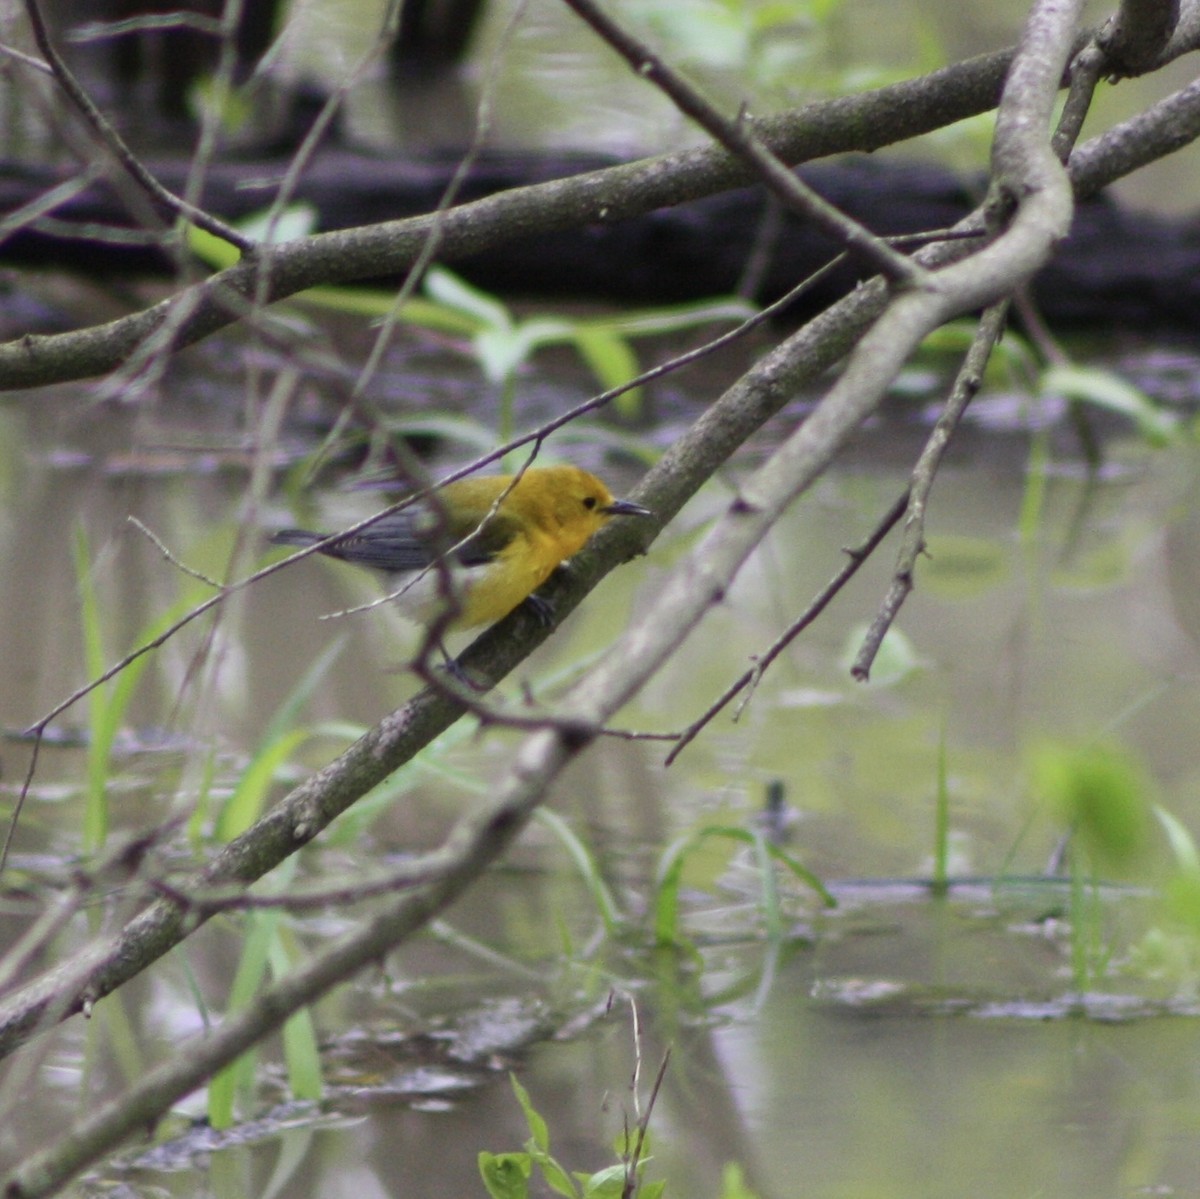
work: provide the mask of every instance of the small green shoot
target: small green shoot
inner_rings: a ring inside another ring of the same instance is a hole
[[[229,841],[249,828],[259,816],[280,768],[303,742],[324,730],[293,727],[305,702],[314,693],[342,650],[345,640],[343,636],[337,639],[317,657],[274,713],[248,765],[242,773],[232,793],[222,806],[216,822],[215,834],[219,840]]]
[[[797,860],[758,831],[735,826],[706,826],[679,839],[667,848],[660,862],[654,910],[656,944],[663,946],[677,946],[689,944],[681,930],[679,912],[679,892],[688,858],[711,838],[727,839],[753,848],[759,861],[762,884],[761,905],[769,932],[782,937],[782,923],[778,908],[778,895],[771,863],[781,863],[802,883],[814,892],[825,906],[834,907],[837,903],[818,878]]]
[[[105,684],[91,690],[87,698],[88,726],[87,779],[82,843],[86,852],[98,851],[105,844],[109,828],[108,790],[111,780],[113,749],[138,685],[152,658],[148,652],[136,658]],[[85,666],[89,678],[96,679],[111,665],[103,630],[104,619],[92,572],[90,551],[86,533],[80,527],[75,538],[75,570],[79,595]],[[186,610],[187,602],[181,599],[157,616],[148,628],[135,637],[134,645],[143,645],[154,640]]]
[[[666,1183],[662,1180],[647,1182],[642,1176],[649,1159],[644,1121],[650,1115],[648,1109],[638,1127],[638,1137],[620,1137],[616,1150],[619,1161],[593,1173],[569,1171],[551,1154],[549,1130],[545,1117],[538,1111],[528,1093],[515,1076],[510,1074],[511,1085],[524,1114],[530,1134],[521,1152],[493,1153],[481,1150],[477,1158],[482,1181],[491,1199],[529,1199],[535,1169],[551,1192],[569,1199],[661,1199]],[[638,1160],[634,1161],[631,1155],[639,1150]]]
[[[1146,848],[1154,788],[1149,776],[1129,752],[1112,747],[1095,745],[1079,748],[1047,743],[1032,752],[1030,776],[1034,793],[1047,802],[1071,836],[1070,916],[1072,973],[1075,990],[1082,994],[1104,976],[1112,954],[1105,942],[1102,901],[1097,883],[1100,870],[1129,870]]]
[[[621,915],[612,894],[602,877],[594,855],[560,815],[544,807],[538,807],[535,819],[549,829],[564,847],[575,865],[587,888],[608,936],[613,937],[621,921]]]
[[[228,1012],[246,1011],[254,1002],[268,971],[277,979],[285,976],[299,958],[300,952],[284,922],[282,909],[267,908],[248,911],[245,915],[245,932],[241,953],[227,1005]],[[285,1022],[282,1032],[283,1051],[291,1092],[295,1099],[320,1099],[323,1085],[316,1031],[309,1008],[301,1008]],[[215,1129],[231,1127],[239,1100],[249,1108],[256,1075],[257,1052],[251,1049],[212,1078],[208,1091],[208,1117]],[[270,879],[271,893],[282,894],[295,876],[296,861],[294,857],[277,869]]]
[[[1031,777],[1034,793],[1051,804],[1060,822],[1071,831],[1073,841],[1098,869],[1127,869],[1137,860],[1147,843],[1154,786],[1148,774],[1128,751],[1107,746],[1094,745],[1078,748],[1048,742],[1036,748],[1031,757]]]

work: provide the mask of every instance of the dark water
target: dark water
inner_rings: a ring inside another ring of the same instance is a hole
[[[928,557],[899,625],[908,644],[863,687],[845,667],[890,571],[890,544],[765,678],[736,723],[723,715],[666,771],[657,743],[604,742],[561,779],[550,805],[587,847],[627,932],[610,936],[560,837],[548,823],[531,827],[507,866],[480,883],[443,924],[321,1007],[327,1094],[323,1111],[286,1106],[282,1079],[266,1073],[243,1125],[227,1138],[178,1124],[155,1150],[132,1150],[103,1174],[181,1194],[268,1187],[295,1196],[364,1188],[428,1196],[478,1193],[476,1153],[518,1149],[528,1134],[504,1073],[514,1067],[550,1125],[552,1149],[571,1169],[600,1169],[624,1116],[637,1120],[629,1079],[640,1055],[642,1101],[667,1046],[673,1054],[651,1122],[656,1170],[677,1194],[717,1194],[723,1165],[738,1162],[760,1195],[821,1194],[1190,1194],[1200,1163],[1192,1133],[1200,1103],[1192,1045],[1198,958],[1193,938],[1167,920],[1154,891],[1175,869],[1161,834],[1121,886],[1100,894],[1081,996],[1067,885],[1037,878],[1062,834],[1059,818],[1030,792],[1027,756],[1043,740],[1116,743],[1144,761],[1166,809],[1196,829],[1196,450],[1188,443],[1160,452],[1115,434],[1100,478],[1090,481],[1058,430],[1039,515],[1021,526],[1032,444],[1018,406],[988,393],[936,486]],[[156,405],[97,404],[85,393],[13,397],[4,408],[2,666],[4,727],[23,727],[85,680],[73,548],[82,529],[111,657],[183,594],[205,594],[126,521],[137,515],[188,565],[220,573],[243,527],[287,517],[277,489],[249,509],[246,468],[215,433],[230,409],[196,407],[184,381]],[[313,735],[295,743],[285,775],[298,779],[413,690],[401,664],[412,639],[387,611],[319,620],[374,593],[370,579],[335,564],[309,564],[250,591],[223,620],[205,667],[191,659],[208,634],[193,629],[154,658],[132,705],[111,774],[115,836],[204,808],[210,819],[297,679],[326,650],[333,663],[296,720]],[[898,403],[785,519],[681,654],[619,718],[621,727],[667,731],[688,722],[801,610],[896,494],[923,427],[918,404]],[[100,1011],[87,1029],[77,1019],[7,1067],[2,1156],[11,1162],[77,1109],[80,1094],[109,1093],[202,1027],[188,975],[219,1012],[240,950],[239,919],[230,918]],[[363,814],[352,813],[304,856],[302,875],[354,876],[435,841],[506,763],[517,733],[454,728]],[[728,484],[714,481],[643,560],[621,568],[505,687],[546,696],[614,639],[728,498]],[[79,838],[84,749],[47,748],[19,834],[4,910],[7,941],[62,887]],[[705,829],[752,828],[772,783],[784,787],[786,848],[831,886],[840,906],[826,913],[806,886],[778,872],[779,913],[765,915],[761,873],[747,845],[712,834],[689,855],[679,904],[691,954],[650,951],[655,879],[670,845]],[[950,872],[965,883],[940,900],[916,884],[932,872],[939,757],[945,752]],[[62,934],[65,945],[121,918],[132,892],[115,883]],[[295,933],[315,945],[355,915],[298,919]],[[373,494],[327,492],[326,514],[374,507]],[[13,741],[4,750],[5,793],[11,797],[28,749]],[[1159,357],[1126,362],[1153,379]],[[245,564],[262,549],[252,528]],[[77,708],[58,727],[87,724]]]
[[[1198,456],[1190,437],[1153,451],[1119,425],[1108,427],[1105,469],[1089,478],[1059,407],[992,390],[982,395],[934,490],[927,557],[898,626],[905,640],[863,687],[846,667],[889,579],[890,542],[765,677],[736,723],[723,715],[666,771],[661,744],[603,742],[562,778],[549,805],[590,853],[590,888],[552,822],[535,823],[511,857],[429,932],[319,1007],[326,1092],[322,1106],[289,1103],[276,1044],[269,1047],[244,1121],[223,1135],[193,1124],[203,1097],[72,1193],[480,1196],[477,1153],[519,1149],[529,1134],[505,1073],[515,1070],[549,1124],[552,1151],[568,1169],[602,1169],[623,1123],[636,1123],[663,1055],[672,1052],[651,1121],[653,1176],[669,1179],[668,1195],[715,1196],[730,1162],[759,1196],[1186,1195],[1200,1194],[1200,1061],[1195,1050],[1200,951],[1159,897],[1179,868],[1158,825],[1143,856],[1095,897],[1083,924],[1066,883],[1041,877],[1063,834],[1062,821],[1032,790],[1028,758],[1040,743],[1115,744],[1144,764],[1159,803],[1187,830],[1197,830]],[[0,408],[0,726],[20,730],[90,677],[81,628],[80,569],[94,580],[106,661],[116,658],[172,606],[207,595],[127,521],[135,515],[190,566],[223,578],[245,575],[264,549],[260,530],[296,518],[285,496],[331,392],[317,380],[300,389],[272,468],[254,473],[255,370],[282,364],[223,337],[187,354],[160,387],[114,401],[84,386],[9,397]],[[377,593],[370,579],[333,564],[312,564],[264,582],[155,654],[124,717],[110,773],[114,839],[182,818],[203,839],[287,698],[322,654],[330,663],[298,712],[275,792],[314,769],[414,690],[403,665],[416,640],[387,610],[321,620]],[[672,665],[618,719],[625,728],[660,731],[684,726],[802,610],[898,493],[929,422],[920,388],[861,435],[851,453],[786,517]],[[0,1069],[0,1165],[7,1166],[162,1059],[223,1011],[243,941],[243,918],[229,916],[83,1021],[77,1018]],[[495,139],[642,152],[689,137],[681,121],[579,55],[572,18],[538,5],[512,46],[539,71],[514,70],[502,85]],[[302,855],[299,878],[356,878],[436,842],[507,764],[517,734],[460,725]],[[88,710],[79,704],[54,724],[64,743],[45,748],[0,899],[0,944],[6,949],[67,886],[80,854]],[[738,472],[771,448],[793,411],[688,507],[644,560],[621,568],[505,686],[547,697],[614,641],[726,503]],[[652,949],[655,885],[672,847],[707,830],[754,829],[769,790],[783,786],[787,850],[830,886],[839,907],[825,912],[809,888],[779,869],[773,909],[751,846],[712,832],[689,852],[679,904],[687,951]],[[470,361],[419,339],[385,362],[380,391],[461,413],[463,431],[488,439],[502,407]],[[651,453],[708,404],[741,359],[659,393],[656,426],[631,438]],[[1195,405],[1195,353],[1130,346],[1117,365],[1158,393]],[[60,954],[121,923],[138,901],[127,879],[106,876],[57,941]],[[930,18],[953,55],[1008,43],[1018,19],[965,7]],[[528,426],[587,387],[560,359],[521,378],[515,420]],[[885,29],[896,58],[909,63],[922,32],[855,5],[837,31],[837,55],[856,58],[862,29]],[[301,44],[331,78],[364,49],[327,36],[341,14],[308,6],[318,31]],[[608,433],[557,447],[627,489],[638,477],[632,456],[605,452]],[[941,762],[949,804],[948,870],[961,884],[930,895]],[[367,86],[347,114],[356,135],[394,138],[393,111]],[[337,471],[317,500],[320,519],[350,521],[379,505],[375,494],[336,489]],[[353,911],[287,921],[297,956],[357,918]],[[3,744],[0,798],[13,797],[30,750],[15,737]],[[367,336],[321,326],[350,362],[362,363]],[[981,131],[958,131],[948,153],[976,165]],[[193,845],[179,832],[157,868],[182,867]],[[714,88],[745,70],[733,59],[706,63]],[[1162,174],[1146,185],[1159,199],[1192,194]],[[620,920],[611,931],[598,914],[598,877]],[[462,440],[437,443],[439,465],[468,456]],[[738,41],[693,46],[696,63]],[[484,32],[484,51],[504,36],[499,18]]]

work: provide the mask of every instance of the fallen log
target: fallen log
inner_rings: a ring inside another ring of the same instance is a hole
[[[741,188],[613,224],[603,223],[515,240],[451,264],[481,288],[511,297],[592,299],[642,305],[668,303],[731,292],[738,288],[757,249],[763,265],[754,290],[757,300],[773,300],[827,260],[834,248],[827,238],[787,214],[773,222],[768,200],[760,188]],[[1195,222],[1131,211],[1102,196],[1081,203],[1070,236],[1034,283],[1034,298],[1052,324],[1194,331],[1200,328],[1200,236]],[[130,205],[113,184],[99,179],[54,207],[50,220],[38,217],[0,239],[0,260],[103,274],[166,274],[175,268],[155,235],[130,243],[129,236],[145,226],[145,200]],[[947,227],[971,208],[971,184],[942,167],[881,158],[858,157],[806,165],[799,173],[823,195],[879,234],[895,234]],[[346,228],[428,212],[437,205],[458,163],[457,156],[396,160],[331,147],[316,154],[299,181],[295,196],[317,208],[320,229]],[[226,160],[210,164],[200,201],[206,209],[232,222],[269,206],[290,160],[283,158],[256,161]],[[458,198],[462,201],[613,164],[595,157],[487,152],[476,162]],[[0,211],[12,214],[68,178],[51,167],[0,161]],[[853,286],[858,274],[849,264],[805,299],[804,312],[815,310]],[[171,190],[183,192],[191,164],[181,160],[152,163],[153,173]],[[123,240],[111,240],[100,229],[119,230]]]

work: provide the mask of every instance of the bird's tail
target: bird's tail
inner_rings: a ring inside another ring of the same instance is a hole
[[[324,535],[301,529],[290,528],[276,531],[270,538],[270,544],[302,546],[308,546],[324,539]]]

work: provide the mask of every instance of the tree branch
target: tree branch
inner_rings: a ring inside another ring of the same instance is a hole
[[[745,162],[786,207],[828,233],[857,258],[890,280],[912,284],[920,282],[921,271],[909,258],[892,250],[886,243],[808,188],[755,136],[744,116],[735,121],[726,120],[696,89],[620,25],[609,18],[592,0],[563,0],[567,5],[631,65],[635,73],[659,87],[683,113],[696,122],[733,156]]]
[[[93,102],[57,51],[49,34],[37,0],[25,0],[25,7],[36,43],[57,82],[96,135],[130,176],[147,194],[158,208],[173,216],[181,217],[238,247],[246,254],[254,250],[254,243],[235,229],[164,188],[144,166]]]
[[[516,189],[432,215],[323,234],[273,247],[267,263],[244,261],[156,305],[109,323],[63,334],[25,337],[0,345],[0,391],[101,375],[122,366],[165,329],[168,334],[160,349],[188,346],[241,317],[256,295],[269,304],[316,285],[403,275],[414,265],[435,228],[442,239],[440,259],[448,262],[532,234],[627,218],[753,182],[753,174],[723,149],[707,148],[660,157]],[[774,155],[791,164],[852,150],[870,150],[929,131],[994,107],[1011,54],[1003,52],[957,64],[915,80],[748,123],[752,132]]]

